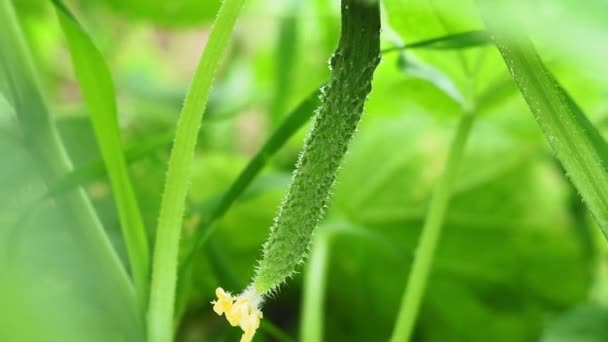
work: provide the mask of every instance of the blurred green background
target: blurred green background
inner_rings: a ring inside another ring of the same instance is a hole
[[[482,46],[458,50],[424,50],[387,52],[378,68],[364,118],[341,170],[326,220],[319,227],[318,239],[329,245],[324,313],[325,341],[384,341],[390,336],[431,193],[445,161],[446,152],[464,101],[476,102],[478,116],[456,185],[432,275],[415,332],[414,341],[608,341],[608,252],[604,239],[554,157],[494,47]],[[47,191],[15,118],[14,107],[6,93],[6,79],[0,77],[0,341],[137,341],[141,336],[141,323],[91,252],[81,245],[69,221],[48,201],[39,201]],[[328,78],[327,61],[337,43],[339,31],[339,5],[338,1],[248,0],[215,82],[199,137],[182,243],[187,246],[197,225],[283,118]],[[115,81],[124,146],[141,151],[129,165],[150,239],[153,234],[175,122],[220,0],[82,0],[67,2],[106,58]],[[205,249],[196,258],[190,289],[191,295],[178,326],[178,341],[236,341],[239,333],[212,312],[210,304],[218,285],[238,292],[250,278],[277,207],[286,190],[297,155],[308,127],[294,135],[217,225],[218,229]],[[604,131],[608,123],[608,5],[605,1],[541,0],[523,6],[522,16],[544,61],[597,126]],[[76,169],[89,167],[101,158],[73,71],[65,41],[50,2],[42,0],[15,0],[46,101]],[[383,0],[383,48],[483,28],[474,6],[469,1]],[[298,336],[303,286],[302,273],[290,281],[264,307],[264,318],[294,338]],[[115,248],[126,258],[115,207],[107,180],[102,176],[89,177],[84,185]],[[256,341],[276,341],[265,329],[257,335]],[[303,267],[301,272],[320,272]]]

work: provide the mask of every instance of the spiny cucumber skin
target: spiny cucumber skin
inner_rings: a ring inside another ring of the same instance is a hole
[[[271,228],[271,233],[263,248],[263,257],[258,266],[253,286],[260,294],[265,294],[273,290],[294,273],[297,266],[303,259],[308,249],[313,231],[323,216],[338,169],[362,114],[367,97],[371,90],[371,83],[374,71],[380,60],[379,44],[380,24],[379,4],[367,4],[359,0],[342,0],[342,31],[338,48],[330,60],[331,75],[328,83],[321,91],[322,106],[317,110],[316,118],[313,127],[306,140],[298,161],[290,187]]]

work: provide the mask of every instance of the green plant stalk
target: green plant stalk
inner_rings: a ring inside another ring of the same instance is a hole
[[[410,340],[413,329],[429,276],[431,272],[435,253],[441,234],[441,230],[451,195],[455,178],[457,175],[460,164],[475,117],[471,111],[465,111],[460,120],[448,153],[448,158],[443,172],[433,193],[423,228],[420,236],[411,270],[402,300],[397,319],[390,342],[402,342]]]
[[[283,282],[292,275],[308,249],[312,232],[323,215],[337,171],[363,112],[364,104],[371,89],[371,83],[374,71],[380,59],[379,53],[380,16],[378,3],[369,3],[357,0],[342,0],[342,30],[339,45],[330,62],[332,73],[327,85],[322,91],[322,105],[318,111],[314,125],[305,143],[296,168],[292,182],[263,249],[263,257],[259,264],[252,286],[257,293],[264,294],[275,289]]]
[[[0,67],[6,78],[12,103],[17,115],[17,119],[29,148],[47,185],[51,185],[70,171],[72,166],[51,117],[40,89],[31,57],[11,1],[0,1],[0,20],[4,28],[0,31]],[[55,199],[77,229],[73,233],[90,252],[98,257],[99,263],[91,266],[98,272],[109,275],[112,279],[109,283],[114,285],[116,295],[121,296],[125,303],[134,304],[133,288],[128,276],[118,256],[106,234],[86,194],[82,189],[78,190]]]
[[[327,270],[332,234],[324,231],[315,235],[310,258],[304,278],[302,306],[302,312],[300,328],[300,341],[305,342],[321,342],[323,339],[323,322],[324,318],[323,311],[323,305],[325,298],[325,291],[327,274]]]
[[[76,75],[79,82],[106,168],[112,188],[124,239],[127,250],[137,297],[143,315],[147,301],[149,280],[149,249],[146,231],[127,167],[126,159],[123,153],[113,81],[108,67],[102,55],[74,17],[60,0],[52,0],[56,7],[60,24],[66,36]]]
[[[401,247],[377,233],[354,225],[345,221],[326,222],[322,227],[317,228],[312,246],[310,257],[304,277],[303,293],[301,310],[300,341],[305,342],[319,342],[323,341],[324,325],[324,307],[328,269],[332,245],[336,239],[347,238],[355,238],[375,246],[373,250],[380,251],[390,257],[398,257],[401,252]]]
[[[225,0],[219,11],[195,74],[178,121],[175,140],[169,161],[165,189],[162,197],[153,260],[153,265],[149,307],[147,318],[147,326],[148,340],[152,342],[170,342],[173,338],[173,322],[179,246],[184,211],[190,176],[190,170],[199,129],[213,79],[221,57],[229,41],[244,0]]]
[[[608,177],[606,159],[606,144],[582,112],[576,110],[563,90],[546,69],[510,3],[503,1],[496,1],[489,4],[482,1],[478,1],[486,25],[511,74],[550,145],[606,237],[608,237]]]

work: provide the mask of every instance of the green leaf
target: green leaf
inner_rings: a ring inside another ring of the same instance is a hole
[[[61,26],[66,36],[76,75],[78,79],[109,177],[121,224],[137,295],[144,310],[148,290],[149,274],[149,250],[147,237],[140,211],[130,178],[123,150],[117,112],[114,86],[109,69],[101,54],[70,12],[60,0],[53,0]]]
[[[572,341],[581,342],[598,342],[608,340],[608,309],[597,304],[585,304],[554,318],[547,326],[540,340],[542,342],[568,342]]]
[[[383,50],[383,54],[387,54],[396,51],[400,52],[397,64],[400,70],[409,75],[427,81],[443,92],[454,101],[459,104],[461,108],[465,106],[465,99],[463,95],[463,90],[470,98],[475,94],[469,94],[471,89],[464,87],[460,79],[460,90],[457,84],[458,79],[441,69],[441,63],[437,63],[438,60],[443,62],[450,59],[438,52],[429,56],[433,57],[432,61],[439,65],[439,67],[427,64],[419,58],[415,58],[413,54],[405,53],[414,50],[436,50],[440,51],[453,50],[462,51],[469,48],[484,46],[491,42],[490,38],[486,32],[481,30],[475,30],[452,34],[442,35],[438,37],[409,43],[405,45],[388,48]],[[460,60],[460,65],[455,67],[467,74],[468,83],[470,84],[471,74],[473,72],[477,73],[479,65],[480,59],[477,60],[476,70],[471,70],[463,55],[459,52],[457,56]]]
[[[406,47],[412,42],[424,42],[423,46],[428,48],[435,39],[446,36],[451,40],[464,47],[473,47],[484,40],[483,33],[473,33],[482,29],[482,24],[479,19],[470,0],[444,1],[420,0],[386,0],[387,16],[390,25],[404,42]],[[446,43],[446,40],[441,39],[436,42],[437,46],[443,45],[449,47],[439,52],[426,49],[419,49],[415,51],[416,56],[422,61],[431,65],[449,78],[462,93],[468,90],[469,76],[475,62],[481,53],[481,49],[448,49],[452,43]]]
[[[512,76],[529,106],[550,145],[596,220],[606,236],[608,235],[608,175],[606,168],[607,149],[606,143],[581,111],[573,105],[573,101],[569,98],[544,65],[514,12],[513,6],[503,1],[494,3],[490,6],[480,1],[480,8],[489,30],[510,71]]]
[[[419,41],[401,46],[392,47],[382,50],[383,54],[386,54],[397,51],[401,52],[397,63],[400,70],[407,74],[424,80],[432,84],[461,106],[461,108],[464,104],[464,97],[451,79],[440,70],[415,59],[410,55],[403,52],[417,49],[424,50],[459,50],[474,47],[484,46],[492,42],[486,31],[475,30],[454,34],[450,34],[426,40]]]
[[[97,0],[97,2],[103,3],[120,13],[130,16],[130,17],[148,21],[158,24],[170,26],[191,26],[212,20],[220,7],[221,0],[174,0],[170,1],[156,0]]]

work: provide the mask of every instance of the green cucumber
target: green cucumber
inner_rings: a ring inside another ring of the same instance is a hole
[[[363,112],[366,100],[371,90],[373,74],[380,60],[380,14],[378,1],[342,0],[342,30],[338,48],[330,60],[331,77],[321,92],[321,106],[317,111],[314,125],[307,138],[297,164],[290,187],[271,228],[270,235],[263,248],[263,256],[258,266],[252,283],[240,296],[232,296],[221,289],[217,290],[218,299],[213,309],[219,314],[225,314],[232,326],[240,325],[245,332],[241,341],[250,341],[259,324],[261,316],[260,308],[264,297],[276,289],[288,278],[293,275],[298,265],[302,263],[310,244],[314,229],[322,218],[340,165]]]

